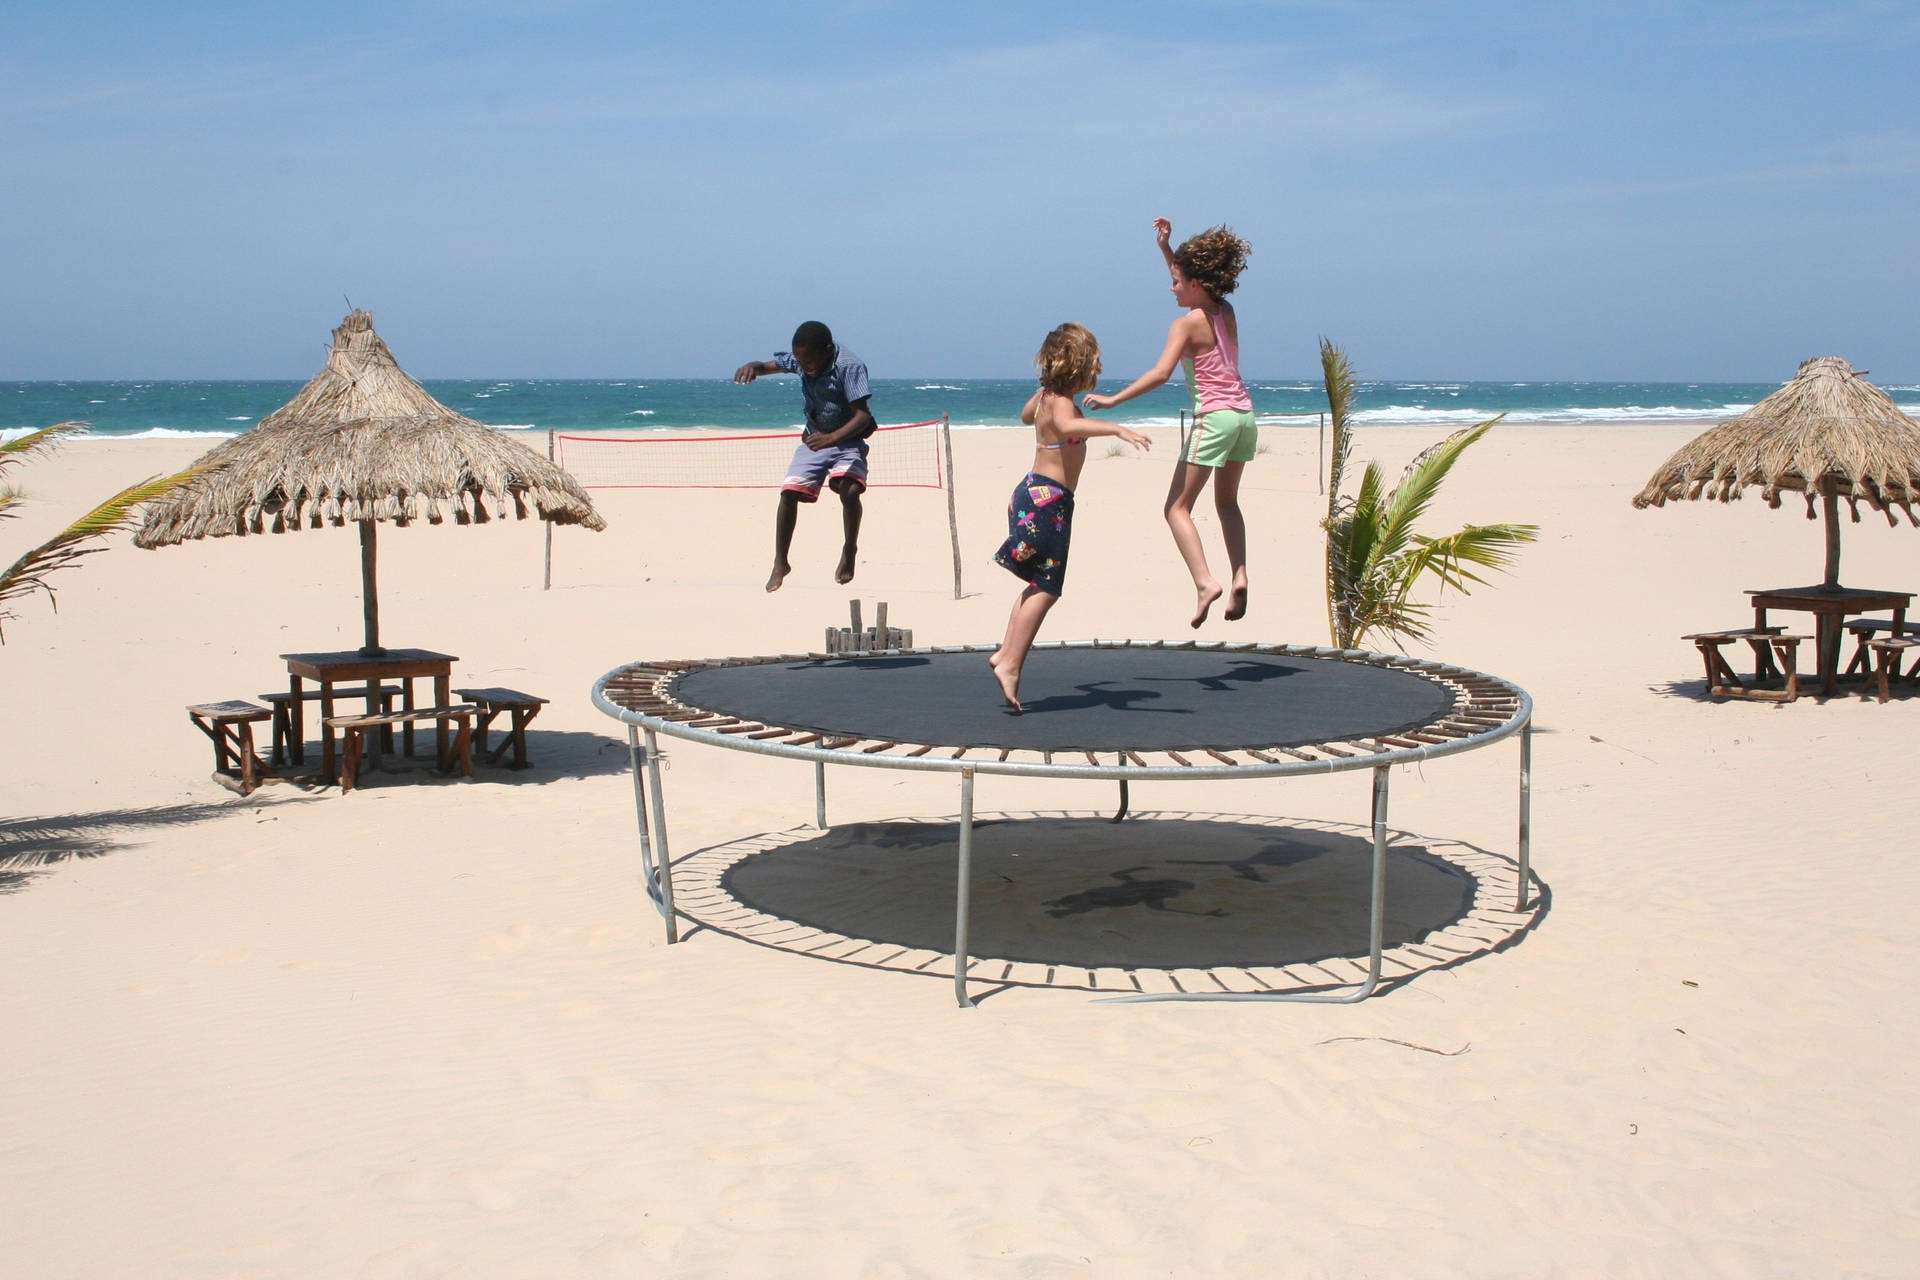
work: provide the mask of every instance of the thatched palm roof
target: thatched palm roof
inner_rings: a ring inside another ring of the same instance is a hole
[[[1777,509],[1784,491],[1803,492],[1811,516],[1816,495],[1834,495],[1851,503],[1856,521],[1861,501],[1897,524],[1894,508],[1904,509],[1911,523],[1920,524],[1911,504],[1920,499],[1920,425],[1899,410],[1888,396],[1838,357],[1818,357],[1802,362],[1794,379],[1740,416],[1706,431],[1668,458],[1633,501],[1636,507],[1661,506],[1670,499],[1738,499],[1746,487],[1760,486],[1763,499]]]
[[[251,429],[211,450],[196,463],[209,472],[149,506],[134,544],[150,549],[195,538],[279,532],[376,520],[405,525],[423,516],[430,522],[480,523],[510,514],[601,530],[606,526],[584,491],[566,472],[511,437],[449,410],[404,372],[373,328],[370,314],[355,310],[335,330],[326,365],[293,399]]]

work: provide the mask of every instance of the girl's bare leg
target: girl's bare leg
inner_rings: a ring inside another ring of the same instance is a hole
[[[1230,603],[1223,616],[1230,621],[1239,619],[1246,614],[1248,589],[1245,522],[1237,497],[1245,464],[1241,462],[1228,462],[1216,472],[1214,486],[1214,495],[1217,514],[1225,542],[1231,570]]]
[[[1213,603],[1223,594],[1223,589],[1211,573],[1206,561],[1199,534],[1192,518],[1192,511],[1200,493],[1212,476],[1212,469],[1195,465],[1183,460],[1176,465],[1163,511],[1177,547],[1193,579],[1196,591],[1196,611],[1190,624],[1195,630],[1203,624]]]
[[[1018,597],[1010,613],[1007,631],[1000,648],[990,657],[990,665],[1007,704],[1017,711],[1022,709],[1018,697],[1019,685],[1024,662],[1042,623],[1058,597],[1030,584]]]

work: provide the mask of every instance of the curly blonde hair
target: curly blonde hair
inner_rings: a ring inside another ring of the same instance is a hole
[[[1055,394],[1068,396],[1092,389],[1097,383],[1102,368],[1099,345],[1093,334],[1082,325],[1070,322],[1059,325],[1048,334],[1034,360],[1041,387]]]
[[[1175,263],[1187,278],[1198,283],[1217,300],[1232,293],[1251,253],[1251,245],[1224,225],[1209,228],[1186,239],[1173,253]]]

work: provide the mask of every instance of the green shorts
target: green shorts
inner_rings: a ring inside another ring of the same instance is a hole
[[[1185,462],[1216,469],[1230,462],[1248,462],[1254,458],[1259,440],[1255,415],[1251,410],[1219,409],[1198,416],[1182,456]]]

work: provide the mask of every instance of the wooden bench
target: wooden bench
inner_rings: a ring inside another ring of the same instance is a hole
[[[506,688],[488,687],[455,689],[453,694],[480,707],[475,729],[476,749],[483,754],[489,764],[497,763],[511,746],[513,754],[512,768],[521,770],[529,766],[525,740],[526,726],[549,700]],[[487,755],[487,736],[492,720],[503,711],[511,714],[507,738]]]
[[[1798,695],[1797,657],[1799,644],[1810,637],[1784,634],[1781,627],[1754,628],[1748,627],[1691,634],[1681,638],[1694,642],[1703,659],[1708,693],[1713,697],[1733,697],[1784,702],[1794,701]],[[1754,652],[1755,673],[1751,680],[1743,680],[1735,673],[1722,650],[1724,646],[1744,639]],[[1758,684],[1777,676],[1784,679],[1783,689],[1775,690],[1760,689]]]
[[[357,780],[363,755],[378,760],[379,738],[369,732],[420,721],[451,721],[457,725],[457,731],[449,747],[448,757],[437,761],[442,772],[451,772],[457,761],[463,776],[472,777],[472,725],[479,708],[472,705],[451,705],[438,707],[330,717],[326,721],[327,727],[343,733],[339,783],[343,794],[351,790]]]
[[[1893,637],[1865,639],[1864,645],[1870,652],[1875,667],[1869,678],[1877,689],[1877,699],[1881,704],[1889,701],[1891,694],[1890,684],[1893,680],[1903,679],[1912,684],[1920,674],[1920,662],[1903,676],[1900,669],[1909,650],[1920,648],[1920,637],[1897,636]]]
[[[281,766],[290,760],[289,739],[291,732],[291,719],[287,708],[294,695],[284,690],[258,695],[272,710],[272,746],[270,761],[275,766]],[[404,691],[401,686],[384,684],[375,686],[352,686],[333,689],[334,699],[350,698],[365,701],[367,713],[391,711],[394,699],[402,697]],[[302,702],[319,701],[322,697],[322,689],[304,689],[300,696]],[[389,726],[383,745],[390,749],[392,745],[391,730]],[[406,749],[411,752],[411,726],[407,726],[409,736]]]
[[[1857,677],[1872,682],[1876,677],[1875,666],[1876,655],[1870,650],[1870,642],[1884,633],[1892,633],[1894,629],[1890,619],[1878,618],[1853,618],[1845,624],[1848,631],[1856,638],[1855,650],[1841,678]],[[1920,636],[1920,623],[1903,623],[1898,634],[1886,636],[1892,639]]]
[[[258,758],[254,744],[252,724],[270,720],[274,714],[267,708],[246,700],[232,700],[217,703],[193,705],[186,708],[192,722],[213,741],[216,761],[215,777],[230,786],[229,779],[237,779],[239,793],[244,796],[256,789],[260,777],[278,777],[272,768]]]

